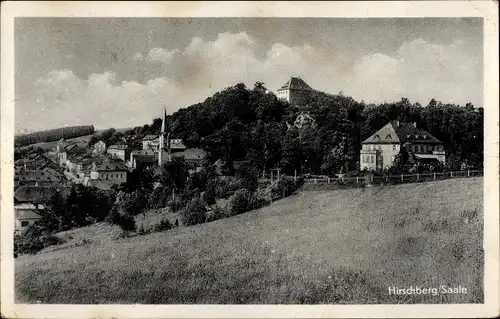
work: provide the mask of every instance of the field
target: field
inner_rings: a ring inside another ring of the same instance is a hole
[[[111,226],[98,226],[78,245],[16,259],[16,302],[67,303],[223,303],[231,304],[320,303],[483,303],[483,262],[482,239],[483,213],[483,178],[470,178],[425,183],[347,190],[303,192],[276,202],[270,206],[238,216],[200,225],[130,238],[113,239]],[[389,295],[388,287],[437,287],[441,285],[466,286],[468,294],[410,295]]]
[[[48,150],[51,148],[55,147],[59,141],[53,141],[51,142],[44,142],[32,144],[25,146],[19,147],[22,149],[26,149],[31,147],[36,148],[40,148],[44,150]],[[66,139],[66,141],[70,142],[74,142],[83,141],[88,142],[90,139],[94,134],[88,134],[90,135],[86,135],[73,138]]]

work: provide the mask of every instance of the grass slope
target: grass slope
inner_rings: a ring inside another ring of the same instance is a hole
[[[224,220],[137,237],[89,244],[16,259],[16,302],[69,303],[356,303],[461,303],[482,302],[483,253],[482,248],[483,194],[482,177],[376,188],[332,191],[306,192],[281,200],[268,207]],[[444,285],[467,287],[469,293],[462,295],[415,296],[388,295],[388,286],[407,287],[411,285],[425,287]],[[471,213],[476,209],[477,216]]]
[[[36,148],[40,148],[44,150],[49,150],[49,149],[54,147],[58,144],[58,140],[54,141],[48,142],[42,142],[28,145],[20,147],[22,149],[26,149],[31,147]],[[65,139],[69,142],[74,142],[83,141],[88,142],[93,135],[95,135],[95,133],[93,134],[85,135],[77,137]]]

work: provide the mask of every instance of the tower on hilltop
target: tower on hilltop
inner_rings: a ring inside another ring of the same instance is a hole
[[[307,93],[313,91],[313,90],[304,80],[299,77],[291,77],[289,81],[284,84],[277,92],[278,98],[285,100],[291,104],[297,106],[302,106],[306,103]]]

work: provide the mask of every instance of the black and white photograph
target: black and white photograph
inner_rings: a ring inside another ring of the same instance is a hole
[[[498,270],[498,224],[485,236],[486,214],[498,222],[498,193],[489,201],[489,190],[498,190],[498,183],[490,187],[485,180],[498,182],[498,103],[498,86],[498,79],[489,80],[489,58],[485,16],[432,15],[427,17],[279,16],[276,11],[288,2],[274,3],[274,16],[216,16],[200,13],[190,16],[46,16],[11,16],[12,78],[2,75],[2,224],[9,223],[9,233],[2,232],[2,264],[8,257],[13,269],[11,299],[14,304],[43,305],[326,305],[497,305],[483,314],[498,313],[498,301],[492,304],[486,293],[486,249],[497,259],[488,270]],[[4,58],[5,38],[2,33],[2,74],[6,69]],[[492,288],[491,296],[498,296],[498,282]],[[10,221],[3,213],[10,206]],[[497,152],[485,154],[493,144]]]

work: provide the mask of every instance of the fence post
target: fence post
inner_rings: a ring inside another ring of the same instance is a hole
[[[450,177],[453,177],[453,171],[450,172]]]
[[[386,175],[386,183],[388,183],[388,175]]]
[[[330,178],[328,176],[327,181],[328,185],[330,182]]]
[[[417,172],[417,181],[419,181],[419,174]]]
[[[470,177],[470,171],[468,169],[467,173],[467,177]]]
[[[436,179],[436,173],[434,171],[433,178],[435,181]]]
[[[404,178],[403,179],[403,174],[401,174],[401,182],[403,182]]]
[[[360,177],[356,177],[356,182],[358,185],[359,178]]]

